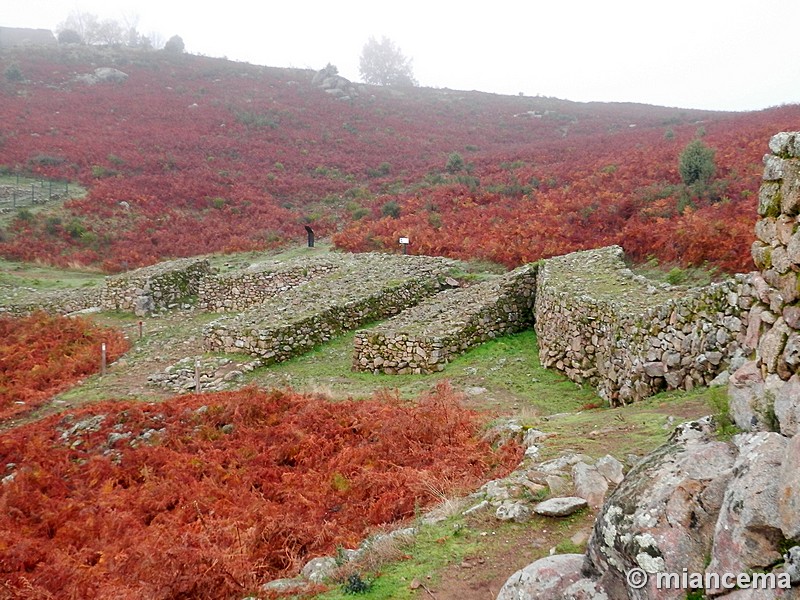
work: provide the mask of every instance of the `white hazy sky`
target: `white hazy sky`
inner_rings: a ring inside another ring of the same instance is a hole
[[[138,18],[138,30],[144,34],[158,33],[163,41],[175,34],[182,36],[188,52],[272,66],[319,69],[331,61],[345,77],[359,81],[358,60],[367,38],[387,36],[413,61],[414,74],[422,86],[516,94],[553,96],[578,101],[616,101],[723,110],[753,110],[800,101],[800,62],[796,54],[796,33],[800,18],[800,2],[794,0],[595,0],[442,1],[398,0],[394,2],[343,0],[227,0],[222,2],[173,0],[0,0],[0,26],[55,28],[74,10],[123,21]]]

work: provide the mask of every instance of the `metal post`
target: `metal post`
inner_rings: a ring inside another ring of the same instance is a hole
[[[106,343],[101,343],[101,376],[105,376],[107,367],[107,350]]]
[[[195,393],[200,393],[201,384],[200,383],[200,361],[196,359],[195,366]]]
[[[35,200],[35,183],[32,183],[31,186],[31,204],[34,204]]]
[[[140,320],[138,323],[139,339],[141,340],[143,337],[143,321]]]

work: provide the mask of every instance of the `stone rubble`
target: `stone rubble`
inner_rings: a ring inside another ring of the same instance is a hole
[[[260,361],[238,362],[226,357],[215,357],[191,356],[182,359],[174,364],[169,366],[162,372],[152,374],[148,376],[148,384],[156,386],[178,393],[194,392],[197,386],[196,373],[196,366],[199,361],[199,380],[201,392],[216,392],[239,387],[245,374],[261,366]]]

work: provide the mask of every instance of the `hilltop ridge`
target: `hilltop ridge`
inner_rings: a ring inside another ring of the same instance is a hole
[[[7,258],[99,266],[110,273],[170,258],[216,252],[272,248],[300,237],[306,224],[322,235],[335,234],[335,245],[353,251],[394,249],[399,235],[410,236],[414,253],[488,259],[511,266],[584,248],[620,243],[638,261],[654,255],[664,262],[711,264],[730,271],[750,268],[744,240],[754,221],[748,197],[757,186],[764,138],[798,120],[800,107],[788,106],[752,113],[722,113],[627,104],[579,103],[543,97],[524,97],[438,89],[361,86],[357,99],[339,100],[313,84],[315,71],[263,67],[203,57],[139,51],[70,47],[1,53],[0,118],[7,125],[0,148],[0,173],[76,181],[89,190],[85,196],[5,217],[0,227],[0,253]],[[684,185],[677,170],[679,154],[697,136],[716,151],[716,177],[703,189]],[[113,68],[128,76],[124,80],[86,84],[86,77],[100,68]]]

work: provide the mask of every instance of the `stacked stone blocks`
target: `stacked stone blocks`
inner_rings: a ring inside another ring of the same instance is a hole
[[[187,300],[198,295],[201,281],[211,274],[209,260],[200,258],[186,258],[157,264],[107,278],[100,294],[100,306],[105,310],[117,310],[133,312],[137,315],[142,316],[162,308],[168,308],[173,305]]]
[[[499,278],[462,288],[448,289],[391,319],[376,328],[357,332],[354,341],[353,370],[387,374],[430,373],[443,370],[446,364],[465,351],[496,337],[529,329],[532,325],[537,265],[526,265]]]
[[[276,297],[290,289],[300,286],[318,277],[334,271],[339,267],[333,261],[327,260],[306,259],[305,261],[295,261],[288,264],[280,263],[248,269],[202,279],[199,286],[199,308],[213,312],[224,312],[241,311]]]
[[[739,428],[750,431],[780,431],[783,435],[792,436],[800,432],[800,377],[797,372],[800,365],[800,225],[800,132],[783,132],[772,137],[769,144],[770,153],[764,157],[765,169],[759,195],[758,213],[760,218],[755,227],[756,239],[752,246],[752,257],[759,271],[752,277],[752,291],[755,301],[749,312],[745,344],[750,353],[750,360],[732,376],[729,391],[731,414]]]
[[[602,249],[580,252],[543,261],[539,271],[536,296],[535,320],[542,365],[563,371],[571,380],[596,386],[599,395],[615,406],[639,400],[665,389],[688,389],[711,382],[735,360],[740,360],[741,342],[745,329],[744,317],[752,301],[748,295],[747,277],[741,276],[699,289],[684,289],[666,284],[656,285],[643,277],[635,275],[624,265],[622,248],[614,246]]]
[[[235,317],[224,317],[207,325],[204,330],[204,347],[210,351],[246,353],[259,358],[263,364],[280,362],[309,350],[346,331],[395,315],[440,291],[443,279],[456,262],[446,259],[427,257],[364,254],[352,257],[336,271],[283,293],[279,302],[267,303],[254,307]]]

